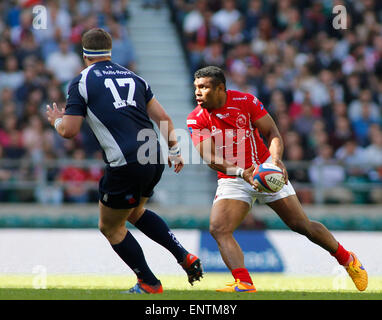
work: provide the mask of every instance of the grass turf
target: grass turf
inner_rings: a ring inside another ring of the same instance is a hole
[[[278,274],[252,274],[257,289],[257,293],[223,293],[215,292],[215,289],[224,286],[226,282],[232,281],[232,276],[227,273],[210,273],[205,275],[203,279],[192,286],[188,283],[185,276],[168,276],[162,275],[158,276],[162,283],[165,293],[158,295],[130,295],[122,292],[135,285],[136,280],[134,276],[122,276],[110,275],[106,276],[92,275],[49,275],[45,278],[37,275],[0,275],[0,300],[189,300],[193,301],[214,300],[382,300],[382,277],[369,277],[369,288],[364,292],[358,292],[349,278],[321,277],[311,277],[307,276],[301,277]],[[46,289],[36,289],[42,287]]]

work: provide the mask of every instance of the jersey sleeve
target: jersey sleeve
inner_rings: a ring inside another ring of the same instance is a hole
[[[256,97],[252,95],[248,95],[249,99],[248,100],[247,107],[251,117],[251,121],[253,122],[259,119],[268,114],[262,102]]]
[[[195,146],[196,146],[203,141],[211,137],[211,133],[207,123],[206,122],[202,117],[198,117],[193,113],[191,113],[187,118],[187,127],[190,133],[191,139],[194,145]]]
[[[148,103],[154,96],[153,92],[152,91],[151,87],[147,82],[146,80],[139,76],[135,74],[134,75],[135,77],[144,84],[145,88],[144,97],[145,95],[145,102]]]
[[[79,82],[81,77],[79,76],[78,76],[70,83],[68,91],[67,103],[66,104],[65,115],[79,115],[85,117],[86,113],[87,105],[79,90]]]
[[[146,88],[145,95],[146,103],[147,103],[152,99],[154,95],[152,91],[150,86],[148,84]]]

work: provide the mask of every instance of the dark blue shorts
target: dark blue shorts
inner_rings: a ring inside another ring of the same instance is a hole
[[[127,209],[137,207],[139,204],[141,197],[152,197],[154,188],[160,180],[164,169],[164,164],[160,163],[156,164],[148,164],[144,165],[137,163],[132,163],[124,166],[114,167],[106,166],[104,175],[101,179],[99,185],[99,200],[106,206],[115,209]]]

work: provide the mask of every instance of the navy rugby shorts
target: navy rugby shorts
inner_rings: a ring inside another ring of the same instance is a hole
[[[164,169],[164,163],[142,165],[138,163],[131,163],[123,166],[115,167],[106,166],[104,175],[99,182],[99,200],[106,206],[115,209],[127,209],[137,207],[139,204],[141,197],[152,197],[154,188],[160,180]]]

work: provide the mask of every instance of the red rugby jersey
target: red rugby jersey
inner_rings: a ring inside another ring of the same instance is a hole
[[[259,134],[258,130],[252,123],[268,114],[263,105],[254,95],[231,90],[227,90],[227,100],[224,106],[210,112],[198,106],[191,112],[187,118],[187,126],[191,135],[192,141],[195,146],[207,138],[212,137],[215,143],[215,151],[221,155],[227,160],[243,168],[248,168],[253,164],[258,165],[264,162],[270,155],[269,151]],[[218,178],[234,178],[218,171]]]

